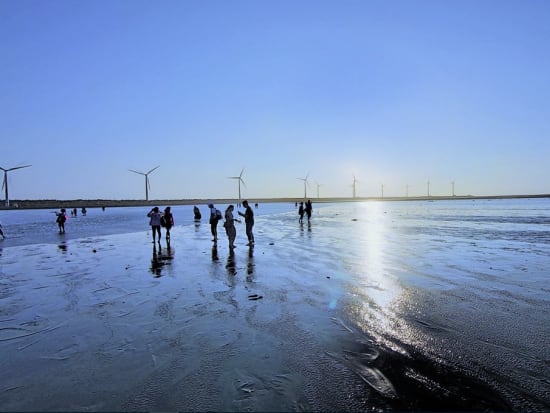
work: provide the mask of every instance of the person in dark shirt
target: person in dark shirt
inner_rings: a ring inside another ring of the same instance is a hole
[[[254,213],[247,200],[243,201],[243,206],[246,208],[245,213],[238,212],[239,215],[245,217],[246,233],[249,243],[246,245],[253,246],[254,244],[253,225],[254,227]]]

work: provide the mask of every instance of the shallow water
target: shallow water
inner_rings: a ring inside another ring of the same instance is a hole
[[[0,396],[2,410],[209,410],[227,411],[396,410],[484,410],[549,411],[550,360],[548,319],[550,304],[550,200],[525,200],[351,203],[316,206],[311,223],[298,224],[294,205],[277,206],[256,217],[256,248],[245,248],[244,225],[237,225],[237,249],[231,254],[223,237],[213,249],[208,224],[180,223],[173,231],[171,248],[152,246],[148,231],[123,234],[56,238],[53,244],[32,244],[3,248],[0,258]],[[142,211],[136,214],[136,223],[143,224]]]

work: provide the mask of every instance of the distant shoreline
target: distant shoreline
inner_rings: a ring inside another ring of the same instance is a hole
[[[10,207],[0,206],[0,210],[31,209],[87,208],[99,208],[152,206],[197,205],[203,205],[209,202],[220,205],[237,203],[237,199],[231,198],[229,199],[185,199],[169,200],[165,199],[161,200],[126,200],[92,199],[56,200],[52,199],[44,200],[14,200],[10,201]],[[541,198],[550,198],[550,194],[532,194],[530,195],[504,195],[482,196],[463,195],[457,196],[427,196],[393,197],[355,197],[309,198],[314,203],[362,202],[369,201],[430,201],[453,200],[479,200],[502,199]],[[246,198],[252,203],[294,203],[303,201],[305,198]]]

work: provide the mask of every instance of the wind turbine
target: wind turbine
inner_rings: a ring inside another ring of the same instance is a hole
[[[9,207],[8,183],[7,174],[10,171],[28,167],[33,166],[31,165],[26,165],[22,166],[14,167],[10,168],[6,168],[0,167],[0,169],[4,171],[4,175],[2,189],[6,190],[5,191],[5,207]]]
[[[308,179],[309,173],[307,173],[305,177],[306,178],[298,178],[296,179],[304,181],[304,200],[307,199],[307,191]]]
[[[353,190],[353,198],[356,198],[356,184],[358,181],[356,179],[355,175],[353,175],[353,182],[352,186]]]
[[[148,194],[150,187],[150,185],[148,175],[152,173],[155,170],[161,166],[159,165],[145,173],[142,172],[129,169],[129,171],[130,171],[137,174],[144,175],[145,177],[145,193],[146,201],[148,201]]]
[[[319,190],[320,186],[323,186],[321,185],[322,184],[316,183],[317,189],[317,197],[319,200]]]
[[[246,185],[242,177],[244,171],[244,167],[240,172],[239,176],[228,177],[228,179],[236,179],[238,182],[238,207],[242,206],[241,205],[241,181],[246,188]]]

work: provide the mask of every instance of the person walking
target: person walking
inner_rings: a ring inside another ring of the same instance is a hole
[[[308,222],[310,221],[312,213],[313,208],[312,205],[311,200],[306,201],[305,212],[307,216]]]
[[[254,213],[247,200],[243,200],[243,205],[245,208],[245,213],[239,212],[237,213],[245,218],[246,231],[247,239],[248,237],[248,242],[247,246],[254,246],[254,237],[253,233],[254,219]]]
[[[149,225],[151,226],[152,230],[153,239],[153,243],[157,242],[156,241],[156,236],[158,233],[158,243],[160,247],[161,237],[161,219],[162,215],[160,212],[158,207],[154,207],[147,215],[150,219]]]
[[[67,219],[66,212],[65,208],[61,208],[60,212],[58,213],[56,213],[57,218],[55,219],[58,225],[60,235],[65,233],[65,228],[64,226]]]
[[[235,221],[240,222],[239,220],[234,218],[233,215],[234,205],[229,205],[225,212],[225,218],[224,227],[225,227],[229,242],[229,247],[232,251],[235,247],[234,242],[236,238],[236,229],[234,223]]]
[[[299,211],[298,209],[299,217],[299,222],[300,224],[303,223],[304,209],[304,207],[303,202],[300,202]]]
[[[161,218],[161,225],[165,228],[166,232],[165,236],[167,244],[168,247],[170,243],[170,230],[174,225],[174,218],[172,213],[171,212],[171,206],[170,208],[169,206],[165,208],[164,213]]]
[[[213,203],[209,203],[208,206],[210,209],[210,218],[209,222],[211,227],[211,232],[213,236],[213,237],[212,241],[217,242],[218,237],[217,234],[217,226],[219,221],[222,217],[221,211],[215,208]]]

